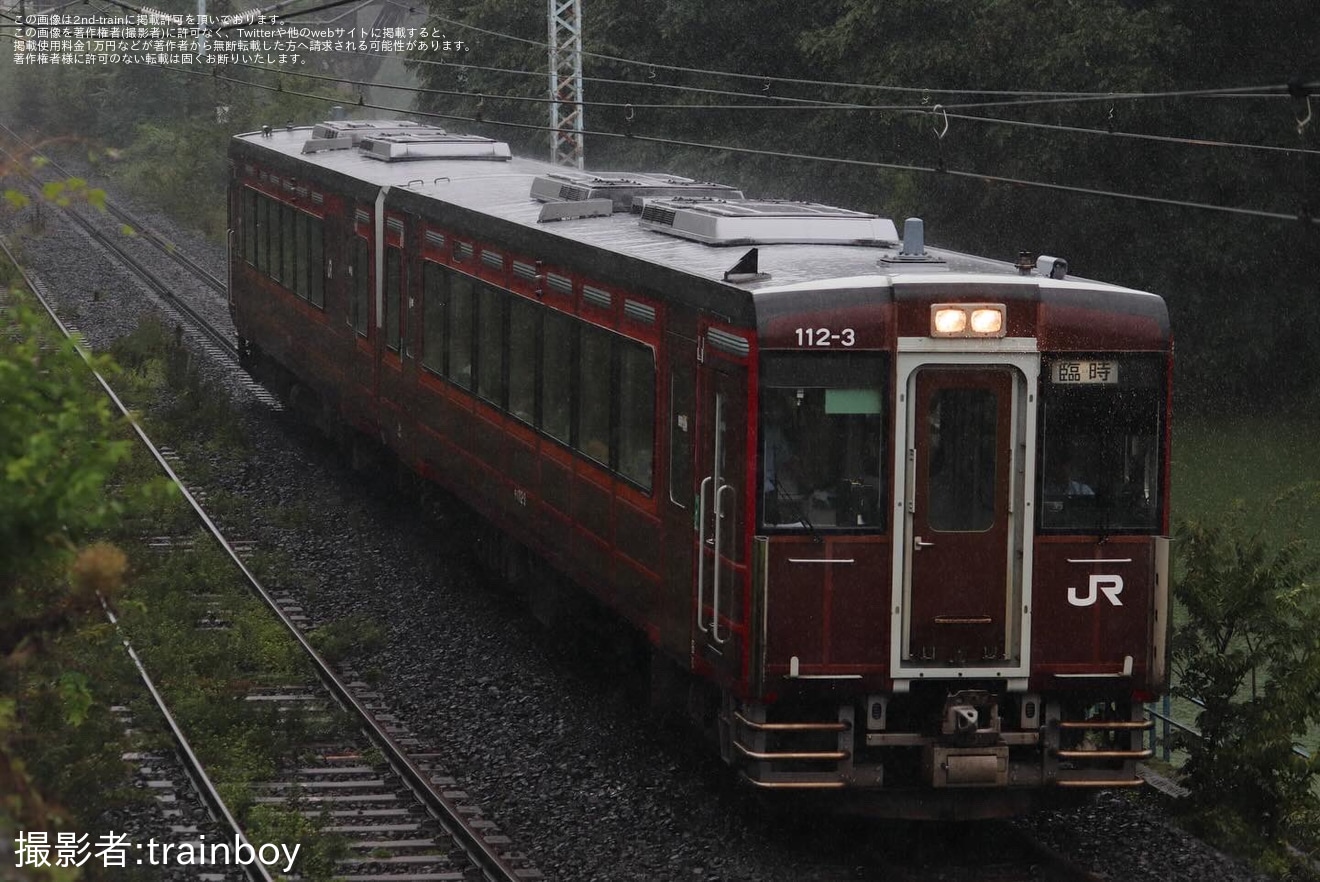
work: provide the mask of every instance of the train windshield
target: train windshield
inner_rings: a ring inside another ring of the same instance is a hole
[[[767,529],[852,530],[874,531],[883,527],[880,488],[884,441],[884,356],[878,353],[774,353],[763,356],[760,410],[759,477],[761,484],[761,525]]]
[[[1054,357],[1046,361],[1042,373],[1038,486],[1040,528],[1048,531],[1097,533],[1157,531],[1161,526],[1161,428],[1164,409],[1163,361],[1157,356],[1097,356]]]

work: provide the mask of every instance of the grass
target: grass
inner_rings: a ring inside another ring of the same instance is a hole
[[[1238,501],[1259,510],[1288,489],[1307,483],[1320,483],[1320,420],[1312,421],[1278,419],[1267,422],[1237,418],[1210,419],[1191,417],[1175,423],[1172,457],[1172,511],[1174,520],[1216,518]],[[1320,536],[1320,507],[1313,507],[1300,525],[1309,536]],[[1285,519],[1276,525],[1280,530],[1290,529]]]
[[[1292,489],[1309,484],[1320,489],[1320,420],[1280,419],[1265,421],[1234,417],[1192,417],[1175,422],[1172,457],[1172,513],[1176,533],[1178,522],[1190,520],[1217,520],[1239,504],[1262,518],[1262,526],[1281,540],[1295,536],[1310,538],[1313,552],[1320,554],[1320,498],[1315,491],[1272,509],[1271,503]],[[1193,721],[1198,709],[1186,701],[1173,702],[1173,717],[1186,725]],[[1312,732],[1300,745],[1314,755],[1320,751],[1320,732]],[[1181,620],[1180,609],[1174,607],[1175,627]]]

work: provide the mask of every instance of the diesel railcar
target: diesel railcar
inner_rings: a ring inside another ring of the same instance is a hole
[[[243,346],[311,390],[322,414],[389,447],[405,465],[456,494],[500,530],[502,555],[534,554],[646,633],[658,667],[673,670],[707,709],[723,758],[759,789],[832,793],[831,800],[898,817],[978,817],[1016,812],[1065,793],[1140,785],[1145,702],[1166,687],[1171,336],[1165,302],[1148,293],[1068,276],[1065,261],[1044,257],[997,261],[925,247],[922,225],[819,204],[746,198],[737,188],[657,173],[585,173],[513,157],[503,143],[400,120],[331,122],[237,135],[231,145],[230,308]]]

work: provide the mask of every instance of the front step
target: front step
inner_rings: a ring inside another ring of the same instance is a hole
[[[1055,784],[1060,787],[1086,789],[1134,788],[1142,787],[1145,782],[1137,773],[1136,763],[1150,758],[1155,751],[1143,746],[1145,733],[1154,727],[1154,721],[1145,719],[1143,709],[1136,704],[1130,713],[1140,719],[1122,720],[1095,718],[1080,721],[1055,719],[1047,721],[1047,740],[1049,764],[1056,769]],[[1062,746],[1064,733],[1101,736],[1102,744],[1094,746]],[[1125,735],[1127,744],[1122,745]]]
[[[732,749],[737,752],[743,778],[757,788],[807,790],[840,789],[850,784],[853,771],[853,711],[851,707],[840,707],[838,720],[766,720],[766,709],[762,704],[738,707],[726,706],[721,715],[721,723],[727,732]]]

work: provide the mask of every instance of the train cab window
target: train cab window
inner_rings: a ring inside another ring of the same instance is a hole
[[[353,294],[350,303],[350,322],[359,335],[367,336],[369,326],[371,285],[370,287],[370,249],[366,238],[357,237],[353,238],[353,259],[351,269],[353,280]]]
[[[402,291],[401,277],[402,269],[402,251],[394,247],[387,247],[385,255],[385,278],[382,301],[384,312],[384,322],[386,330],[386,344],[389,349],[397,353],[400,348],[400,299]]]
[[[587,324],[581,330],[579,361],[577,432],[575,438],[575,446],[581,453],[603,464],[610,465],[610,440],[611,376],[611,350],[612,336],[608,331]]]
[[[504,404],[504,367],[503,360],[505,348],[505,292],[488,285],[478,285],[477,290],[477,392],[480,397],[502,408]]]
[[[508,410],[511,415],[529,424],[535,424],[535,413],[538,346],[543,308],[521,297],[509,297],[508,389]]]
[[[651,348],[629,341],[619,341],[618,473],[649,492],[652,485],[655,427],[655,365]]]
[[[309,302],[323,310],[325,305],[324,290],[325,269],[324,250],[324,234],[323,223],[320,218],[309,216],[307,220],[308,237],[307,284]]]
[[[446,324],[448,361],[446,376],[463,389],[471,389],[473,377],[472,339],[474,304],[473,279],[468,276],[456,273],[450,275],[449,284],[447,320]]]
[[[881,474],[884,452],[884,363],[882,354],[856,352],[844,354],[795,353],[765,354],[762,363],[760,438],[761,523],[766,529],[858,530],[873,531],[884,527]]]
[[[541,376],[542,380],[540,428],[548,435],[566,444],[571,441],[571,403],[573,399],[572,371],[574,343],[577,327],[573,319],[553,310],[547,310],[543,317]]]
[[[1042,367],[1039,427],[1038,508],[1041,530],[1076,533],[1151,532],[1161,528],[1161,438],[1164,403],[1163,363],[1160,356],[1081,355],[1049,358]]]
[[[443,373],[444,312],[445,308],[444,290],[445,272],[439,265],[426,260],[423,264],[423,317],[422,362],[425,367],[437,373]]]

